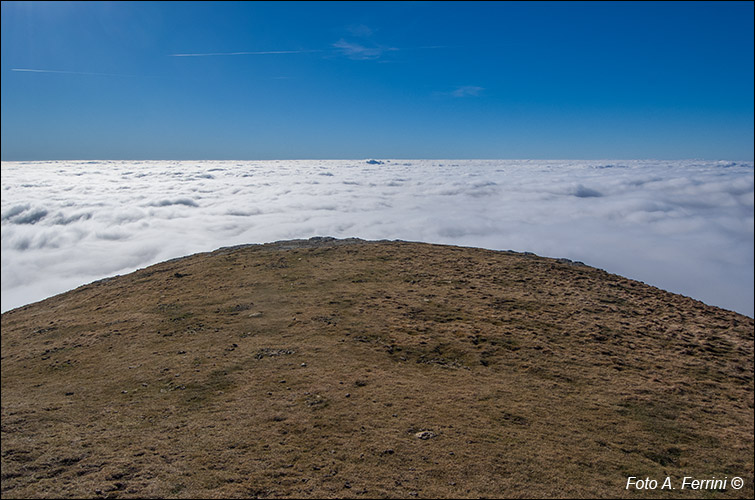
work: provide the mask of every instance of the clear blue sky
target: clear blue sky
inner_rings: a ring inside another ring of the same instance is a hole
[[[253,2],[2,2],[2,159],[182,159],[399,158],[628,158],[752,160],[753,156],[753,2],[586,3],[484,2],[269,3]]]

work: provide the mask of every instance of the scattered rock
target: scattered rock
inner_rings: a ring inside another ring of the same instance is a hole
[[[314,395],[314,397],[309,398],[305,400],[305,404],[310,407],[317,407],[323,405],[325,405],[326,401],[327,400],[320,395]]]
[[[296,353],[291,349],[283,349],[263,348],[256,353],[254,357],[255,359],[259,360],[265,357],[274,357],[282,355],[288,355]]]
[[[417,439],[425,440],[433,438],[437,436],[434,432],[427,430],[423,431],[422,431],[415,433],[415,437],[419,438]]]

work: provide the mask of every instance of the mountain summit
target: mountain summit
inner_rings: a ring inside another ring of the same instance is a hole
[[[216,497],[678,497],[684,476],[698,480],[743,478],[744,488],[684,490],[684,497],[753,498],[753,319],[571,261],[520,253],[405,242],[315,238],[262,245],[244,245],[180,258],[94,283],[2,314],[2,498],[42,497],[165,498]],[[629,477],[659,480],[657,490],[626,488]],[[660,489],[667,476],[677,490]]]

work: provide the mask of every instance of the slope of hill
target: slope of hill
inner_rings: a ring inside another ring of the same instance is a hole
[[[691,497],[752,498],[753,492],[753,319],[573,262],[517,253],[416,243],[318,239],[228,248],[166,262],[96,283],[2,314],[2,498],[55,497]],[[680,489],[684,477],[702,480],[726,478],[726,488]],[[625,489],[629,476],[659,480],[656,490]],[[664,478],[670,477],[675,490],[660,489]],[[744,479],[743,489],[731,487],[734,476]]]

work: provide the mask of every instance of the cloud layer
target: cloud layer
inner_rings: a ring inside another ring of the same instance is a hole
[[[745,314],[753,316],[753,164],[692,161],[489,161],[385,160],[381,163],[361,161],[164,162],[2,162],[2,311],[19,306],[107,276],[126,273],[166,259],[225,246],[322,235],[374,239],[399,239],[534,252],[540,255],[569,258]]]

